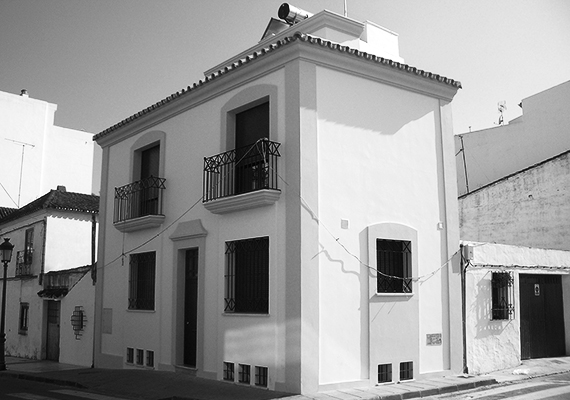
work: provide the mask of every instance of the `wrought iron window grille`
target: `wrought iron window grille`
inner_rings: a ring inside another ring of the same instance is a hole
[[[74,333],[76,340],[80,340],[85,328],[87,320],[84,310],[82,306],[75,306],[74,310],[71,317],[71,323]]]
[[[492,320],[509,320],[514,318],[514,308],[513,289],[514,279],[511,272],[493,272],[491,281],[492,291],[492,303],[491,314]]]
[[[19,327],[19,334],[23,335],[27,335],[28,330],[29,316],[29,303],[20,303]]]
[[[255,385],[258,386],[263,387],[267,387],[268,379],[268,368],[263,366],[256,366],[255,369]]]
[[[377,239],[376,247],[377,261],[377,293],[412,293],[412,266],[411,241]]]
[[[226,258],[224,311],[230,313],[248,313],[267,314],[269,310],[269,236],[257,238],[226,242]]]
[[[401,362],[400,365],[400,381],[409,380],[413,379],[413,362],[409,361],[410,362]]]
[[[126,363],[131,364],[135,363],[134,362],[134,348],[128,347],[127,350],[126,359]]]
[[[250,384],[250,376],[251,366],[249,365],[243,364],[239,364],[238,381],[239,383]]]
[[[156,252],[147,252],[147,253],[130,254],[130,275],[129,286],[128,309],[135,310],[154,310],[155,296],[155,274]]]
[[[162,215],[162,198],[166,180],[158,177],[152,176],[115,189],[114,223],[120,222],[136,218],[153,215]]]
[[[234,381],[234,363],[228,362],[224,362],[223,365],[223,380],[228,381]]]
[[[204,157],[203,196],[203,202],[264,189],[279,190],[277,168],[280,143],[274,142],[264,138],[251,145],[232,150],[209,157]]]
[[[381,383],[392,382],[392,364],[382,364],[378,365],[378,383]]]

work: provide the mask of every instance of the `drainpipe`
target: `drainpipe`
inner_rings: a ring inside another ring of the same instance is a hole
[[[465,284],[466,276],[466,266],[463,249],[464,248],[463,244],[460,244],[461,264],[460,263],[461,273],[461,284],[462,306],[462,333],[463,361],[463,373],[468,375],[467,356],[467,351],[466,328],[466,282]]]
[[[97,225],[96,218],[96,214],[92,214],[92,218],[91,220],[92,224],[91,241],[91,276],[93,285],[95,285],[97,277],[96,264],[96,223]]]

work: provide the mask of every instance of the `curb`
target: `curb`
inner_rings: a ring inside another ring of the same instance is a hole
[[[42,376],[26,374],[18,373],[14,373],[4,371],[4,372],[0,373],[0,377],[7,377],[15,379],[20,379],[33,381],[45,383],[53,384],[61,386],[66,386],[78,388],[83,389],[87,389],[89,388],[77,382],[51,378],[47,378]]]
[[[473,382],[469,382],[444,386],[440,387],[421,390],[414,391],[398,394],[377,395],[369,399],[382,400],[400,400],[432,396],[467,390],[485,386],[493,385],[499,383],[493,378],[482,380]]]

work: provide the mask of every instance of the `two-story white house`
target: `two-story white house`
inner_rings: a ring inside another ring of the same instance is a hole
[[[94,266],[96,253],[97,223],[99,204],[99,196],[68,192],[62,185],[19,209],[0,209],[0,238],[9,238],[14,247],[14,254],[7,270],[6,307],[6,354],[31,359],[44,359],[77,365],[91,366],[93,361],[93,350],[95,279]]]
[[[293,24],[272,19],[260,43],[206,72],[205,79],[149,107],[94,136],[103,151],[101,213],[96,294],[95,366],[187,371],[202,377],[290,392],[311,393],[341,387],[367,386],[462,371],[462,349],[457,192],[450,102],[461,85],[456,81],[407,65],[399,56],[397,34],[369,22],[359,22],[325,10]],[[287,17],[290,10],[280,10],[280,17]]]

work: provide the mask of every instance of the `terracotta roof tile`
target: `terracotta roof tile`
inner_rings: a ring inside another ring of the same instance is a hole
[[[205,77],[204,81],[200,80],[192,85],[179,91],[112,126],[93,136],[94,141],[145,115],[177,98],[182,96],[225,74],[275,50],[297,40],[338,51],[390,67],[431,80],[458,88],[461,88],[461,82],[436,74],[385,58],[364,52],[317,37],[302,33],[297,32],[293,35],[282,39],[233,63],[210,75]]]
[[[42,209],[49,209],[90,213],[97,214],[99,211],[99,196],[56,190],[52,190],[45,195],[26,205],[19,209],[14,209],[2,217],[0,213],[0,225],[14,220]]]

